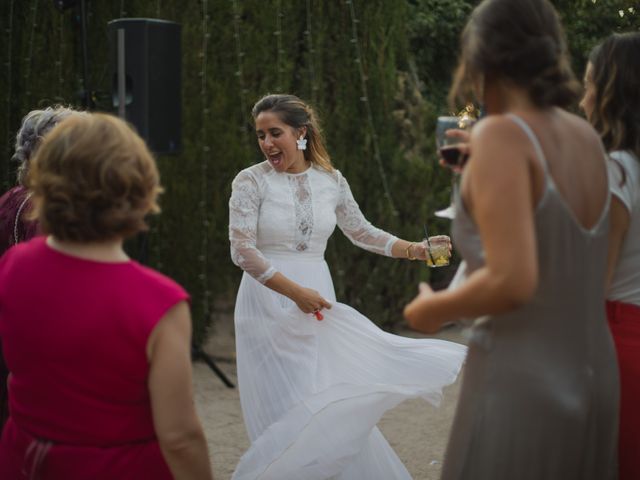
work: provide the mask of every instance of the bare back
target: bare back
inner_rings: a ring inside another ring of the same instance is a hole
[[[605,208],[608,192],[608,179],[606,169],[605,153],[598,135],[586,121],[559,108],[552,111],[539,114],[518,114],[531,128],[541,147],[544,159],[537,158],[534,144],[529,140],[531,152],[528,156],[531,160],[534,204],[538,203],[545,189],[544,168],[540,162],[546,160],[550,175],[566,205],[572,213],[574,218],[583,228],[588,230],[594,227],[600,219]]]

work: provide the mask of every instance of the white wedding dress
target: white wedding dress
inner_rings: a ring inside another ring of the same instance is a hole
[[[300,174],[277,173],[267,161],[241,171],[235,179],[229,205],[231,254],[233,261],[245,271],[237,296],[235,311],[237,362],[241,404],[251,446],[241,459],[233,476],[233,480],[391,480],[412,478],[375,425],[386,410],[409,398],[422,397],[435,405],[439,403],[442,387],[455,381],[465,356],[466,346],[440,340],[404,338],[386,333],[349,306],[336,302],[332,280],[324,256],[327,241],[337,224],[354,244],[375,253],[389,255],[396,237],[374,227],[364,218],[345,180],[337,170],[332,173],[313,167]],[[323,311],[324,321],[317,321],[313,315],[304,313],[289,299],[262,285],[277,272],[306,287],[315,289],[333,304],[333,309]]]

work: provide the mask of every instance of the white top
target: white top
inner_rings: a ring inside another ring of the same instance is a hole
[[[391,256],[391,248],[398,238],[376,227],[366,220],[354,198],[346,180],[337,169],[330,173],[314,166],[299,174],[279,173],[265,160],[240,172],[233,181],[229,209],[230,213],[229,230],[231,257],[234,263],[263,284],[277,272],[269,259],[276,257],[303,259],[323,259],[327,241],[337,224],[353,244],[371,252]]]
[[[630,223],[620,252],[619,257],[607,295],[607,300],[615,300],[640,306],[640,162],[630,151],[616,151],[610,153],[609,171],[611,192],[624,204],[630,215]]]

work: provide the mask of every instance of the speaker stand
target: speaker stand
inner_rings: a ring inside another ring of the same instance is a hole
[[[218,377],[228,388],[235,388],[235,386],[228,378],[220,369],[216,364],[212,358],[202,350],[202,348],[192,343],[191,350],[193,360],[201,360],[205,362],[210,368]]]
[[[83,107],[88,110],[93,110],[94,105],[89,76],[89,62],[88,43],[87,20],[87,15],[86,0],[81,0],[79,5],[80,13],[81,42],[82,46],[83,83],[82,102]]]

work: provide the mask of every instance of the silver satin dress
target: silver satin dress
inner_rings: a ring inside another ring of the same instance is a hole
[[[472,331],[459,401],[443,465],[442,480],[607,480],[617,478],[617,438],[619,383],[614,345],[606,321],[604,297],[609,200],[598,223],[590,231],[582,227],[554,185],[538,140],[527,124],[518,117],[510,116],[531,138],[545,171],[546,187],[535,213],[539,274],[539,285],[532,301],[516,310],[477,321]],[[469,274],[485,264],[477,228],[458,195],[453,230],[454,243],[466,261]]]

